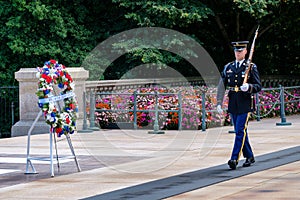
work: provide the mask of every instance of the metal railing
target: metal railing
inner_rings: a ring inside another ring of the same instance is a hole
[[[12,136],[11,135],[11,128],[14,123],[18,120],[19,116],[19,111],[18,113],[19,107],[19,102],[18,87],[16,86],[2,86],[4,87],[0,87],[0,138],[4,138]]]
[[[292,101],[286,101],[286,96],[292,96],[288,92],[289,89],[299,89],[300,86],[288,87],[277,86],[281,84],[286,86],[295,85],[299,85],[300,78],[294,77],[273,77],[267,76],[262,78],[262,83],[265,88],[262,90],[265,92],[272,90],[277,90],[281,91],[276,102],[269,102],[262,105],[259,101],[260,94],[255,94],[256,102],[256,113],[253,114],[256,118],[258,120],[269,115],[273,109],[277,109],[278,105],[281,106],[280,110],[281,122],[276,125],[285,124],[290,124],[286,122],[285,113],[285,108],[284,106],[288,103],[292,103]],[[0,137],[10,137],[11,133],[11,128],[14,123],[19,120],[19,91],[17,86],[5,86],[0,88]],[[87,86],[86,88],[88,92],[84,97],[84,101],[86,100],[86,96],[89,96],[89,92],[94,91],[108,91],[119,88],[119,89],[138,88],[142,86],[149,86],[154,85],[158,82],[149,83],[149,80],[135,81],[129,80],[124,82],[124,84],[120,84],[116,81],[110,82],[103,86],[103,82],[97,82],[97,85],[87,82]],[[84,124],[83,129],[87,130],[95,127],[93,116],[92,114],[88,120],[86,108],[82,108],[84,109]],[[202,109],[201,127],[204,132],[207,126],[207,120],[206,116],[208,112],[216,112],[216,110],[210,109]],[[177,86],[181,85],[187,82],[177,82],[172,79],[168,80],[165,80],[164,84],[171,86],[169,87]],[[196,78],[192,79],[193,78],[189,79],[189,84],[194,85],[202,85],[204,81]],[[269,105],[270,104],[269,113],[262,114],[261,107]],[[299,96],[297,96],[293,102],[299,103]],[[89,98],[88,101],[84,103],[85,107],[90,100]],[[202,108],[204,108],[205,102],[202,102]],[[89,128],[87,124],[89,120],[90,124]],[[181,107],[181,113],[184,111]],[[266,88],[268,87],[274,87],[272,88]]]
[[[184,109],[182,106],[182,102],[184,98],[181,93],[160,93],[156,92],[150,93],[140,93],[136,92],[130,93],[102,92],[90,92],[89,95],[90,119],[89,117],[90,125],[90,129],[95,128],[95,118],[93,113],[98,112],[111,112],[120,113],[124,112],[128,113],[131,112],[134,118],[133,123],[134,129],[137,129],[138,124],[137,119],[137,113],[145,112],[150,113],[155,113],[154,119],[155,123],[153,124],[157,126],[158,117],[157,114],[163,112],[178,112],[178,129],[182,131],[182,116]],[[280,112],[281,122],[275,124],[279,126],[284,125],[290,125],[291,123],[287,122],[285,116],[285,105],[289,103],[298,103],[300,106],[300,94],[294,94],[287,92],[292,89],[300,91],[300,86],[286,87],[281,86],[277,88],[263,88],[261,92],[255,94],[255,105],[256,111],[252,113],[252,117],[258,121],[262,118],[266,117],[272,113],[273,113],[276,108],[276,112]],[[101,98],[111,96],[120,96],[120,95],[132,97],[132,100],[130,109],[122,109],[114,107],[111,101],[109,108],[97,108],[96,104],[97,102],[97,96]],[[159,109],[159,95],[172,95],[177,96],[178,100],[178,104],[175,110],[170,110]],[[137,108],[138,101],[137,96],[139,95],[151,95],[155,97],[154,107],[145,110]],[[217,113],[216,109],[207,109],[206,102],[201,100],[201,127],[202,131],[205,131],[207,127],[207,113]],[[259,100],[271,91],[278,91],[277,96],[271,99],[263,100]],[[206,99],[207,92],[206,94],[203,90],[201,94],[201,99]],[[269,112],[262,112],[262,108],[266,107]],[[286,100],[288,96],[292,96],[294,100]],[[278,111],[278,106],[280,106],[280,111]]]
[[[274,88],[263,88],[261,92],[255,94],[255,112],[252,113],[252,117],[259,121],[263,118],[268,117],[272,112],[274,117],[274,111],[275,109],[279,110],[280,114],[281,122],[276,123],[277,126],[280,126],[291,125],[291,123],[286,121],[285,105],[291,103],[298,103],[299,111],[300,111],[300,86],[286,87],[280,85],[280,87]],[[265,96],[268,91],[275,91],[278,90],[278,96],[275,97],[271,99],[269,98],[262,102],[261,99]],[[217,110],[203,110],[202,119],[203,117],[202,121],[206,121],[206,113],[209,112],[217,112]],[[298,90],[299,93],[295,95],[288,92],[291,89]],[[263,107],[267,107],[267,112],[262,115],[261,116],[261,111]],[[296,100],[287,100],[289,96],[295,99]],[[202,126],[202,130],[204,130],[205,132],[205,127]],[[281,108],[275,107],[279,105],[279,106]]]
[[[130,113],[133,117],[133,128],[136,129],[138,128],[138,113],[154,113],[154,129],[158,131],[158,113],[167,112],[165,113],[171,112],[178,113],[178,129],[181,130],[181,125],[182,117],[181,113],[182,107],[181,108],[182,102],[182,98],[181,93],[162,93],[157,91],[153,92],[147,92],[143,93],[135,91],[132,93],[127,93],[105,92],[94,92],[92,91],[88,93],[88,97],[84,97],[84,99],[89,98],[89,116],[90,125],[89,129],[96,130],[97,128],[95,122],[95,116],[93,113],[99,112],[98,113],[104,112],[106,113],[108,112],[121,114],[122,113]],[[162,97],[167,96],[174,95],[178,97],[178,103],[171,109],[159,109],[159,102]],[[153,99],[147,99],[148,100],[153,100],[153,107],[150,109],[140,109],[138,106],[139,101],[138,99],[142,96],[153,96]],[[122,96],[122,97],[127,96],[132,102],[125,102],[132,105],[127,106],[128,108],[122,110],[119,106],[112,103],[113,99],[113,96],[119,97]],[[109,98],[111,101],[107,104],[109,108],[97,108],[97,103],[103,102],[103,98]],[[84,121],[83,129],[87,129],[87,119],[85,118]],[[88,115],[84,115],[84,117],[87,117]],[[118,121],[115,122],[118,123]]]

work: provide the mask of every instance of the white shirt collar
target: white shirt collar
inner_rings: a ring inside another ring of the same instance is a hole
[[[236,64],[239,62],[239,66],[241,66],[241,64],[246,60],[244,59],[240,61],[238,61],[236,59]]]

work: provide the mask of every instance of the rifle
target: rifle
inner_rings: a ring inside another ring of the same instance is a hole
[[[245,73],[245,78],[244,76],[243,84],[246,83],[247,83],[248,77],[252,67],[252,63],[251,63],[253,55],[255,45],[255,41],[257,37],[258,33],[259,25],[258,28],[256,30],[255,34],[251,47],[248,60],[247,61],[247,65]]]

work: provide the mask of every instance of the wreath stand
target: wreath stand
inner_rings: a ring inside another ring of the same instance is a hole
[[[51,177],[54,177],[54,171],[53,152],[53,139],[55,143],[56,154],[56,158],[59,171],[59,160],[57,152],[56,139],[55,134],[57,134],[50,131],[49,130],[50,142],[50,153],[49,158],[47,157],[31,157],[30,154],[30,139],[31,133],[34,127],[38,120],[42,115],[42,111],[41,109],[33,123],[28,132],[27,147],[27,157],[26,170],[25,174],[37,174],[37,172],[34,167],[32,162],[30,161],[35,160],[46,161],[50,161],[50,169]],[[60,157],[60,159],[68,159],[73,158],[76,164],[78,172],[82,171],[81,170],[73,147],[69,133],[65,135],[70,149],[72,154],[72,156],[68,156]],[[57,101],[61,100],[61,98],[56,98],[55,101]],[[51,127],[50,130],[54,130]],[[29,168],[30,166],[31,170]],[[62,97],[64,96],[59,96]]]

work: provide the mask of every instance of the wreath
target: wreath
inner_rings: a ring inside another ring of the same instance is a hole
[[[59,137],[64,134],[73,134],[76,129],[76,123],[78,108],[77,102],[75,98],[75,94],[73,92],[74,88],[74,84],[73,80],[71,76],[64,65],[60,64],[55,60],[50,60],[45,62],[43,67],[38,67],[37,78],[39,78],[38,85],[38,89],[36,93],[39,99],[38,106],[42,109],[46,123],[50,125],[50,131],[57,134],[58,138]],[[58,96],[55,93],[54,85],[58,85],[58,88],[62,90]],[[64,104],[63,108],[60,108],[59,101],[63,100]]]

